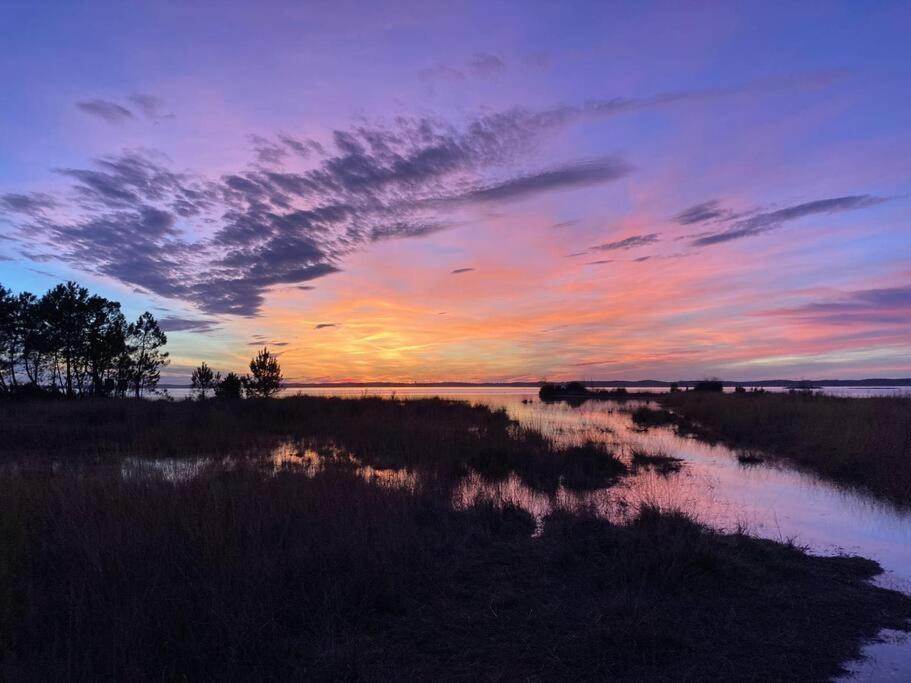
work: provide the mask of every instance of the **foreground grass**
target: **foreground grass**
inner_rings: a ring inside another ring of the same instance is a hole
[[[501,413],[442,401],[389,402],[315,398],[228,404],[44,404],[4,408],[2,429],[23,442],[0,441],[0,454],[19,462],[54,457],[54,469],[0,468],[0,680],[340,679],[365,680],[431,679],[824,680],[883,627],[900,628],[911,615],[911,599],[867,583],[879,567],[868,559],[811,557],[791,545],[708,531],[682,515],[645,508],[631,524],[619,526],[583,515],[553,514],[536,537],[534,520],[516,508],[481,505],[465,510],[452,509],[444,474],[475,466],[493,478],[516,467],[543,487],[613,480],[626,472],[606,453],[587,446],[555,451],[542,437],[516,429]],[[123,477],[115,456],[179,454],[182,442],[195,455],[228,449],[237,453],[290,436],[341,443],[369,462],[412,467],[427,473],[426,484],[409,490],[377,486],[335,460],[313,477],[297,470],[265,472],[251,456],[248,466],[215,462],[191,480],[170,482],[157,477]],[[29,431],[45,421],[45,440]]]
[[[862,487],[875,494],[903,504],[911,504],[911,397],[844,398],[816,395],[765,393],[719,394],[682,392],[660,396],[661,403],[683,417],[698,423],[712,434],[737,447],[762,449],[774,455],[784,456],[797,464],[838,482]]]
[[[181,483],[59,473],[39,480],[7,475],[0,480],[5,500],[0,515],[4,559],[0,582],[3,679],[133,680],[273,678],[426,679],[616,678],[634,680],[740,680],[821,679],[838,672],[838,662],[857,654],[858,641],[911,615],[911,600],[865,583],[877,570],[875,563],[857,558],[816,558],[787,545],[707,531],[682,516],[647,509],[628,527],[561,513],[547,520],[542,537],[532,537],[533,521],[516,509],[485,506],[454,512],[440,496],[380,488],[345,472],[328,471],[311,478],[290,471],[271,476],[252,469],[226,471],[216,466],[196,479]]]

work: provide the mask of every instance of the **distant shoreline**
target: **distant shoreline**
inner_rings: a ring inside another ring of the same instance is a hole
[[[457,382],[453,381],[408,383],[402,382],[359,382],[307,383],[291,382],[283,384],[285,389],[306,388],[428,388],[437,387],[460,388],[510,387],[515,388],[537,388],[543,385],[545,380],[533,382]],[[748,381],[720,380],[725,387],[796,387],[892,387],[911,386],[911,378],[870,378],[858,380],[836,379],[812,380],[787,380],[781,379]],[[653,380],[597,380],[591,381],[577,380],[589,387],[668,388],[673,384],[683,387],[690,387],[702,380],[677,380],[673,381]],[[160,383],[159,387],[170,389],[190,389],[190,384],[178,384]]]

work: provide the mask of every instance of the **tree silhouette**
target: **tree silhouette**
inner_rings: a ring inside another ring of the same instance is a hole
[[[152,314],[148,312],[144,312],[135,323],[131,324],[128,329],[129,349],[129,372],[131,379],[131,387],[135,397],[139,398],[146,392],[156,393],[160,375],[160,370],[169,363],[167,352],[161,351],[161,347],[165,345],[167,340],[165,333],[161,331],[157,322]]]
[[[128,325],[118,303],[90,293],[75,282],[68,282],[54,287],[39,298],[27,291],[16,295],[0,285],[0,394],[63,394],[67,397],[125,395],[129,392],[139,396],[145,391],[154,391],[158,382],[160,368],[166,364],[168,354],[160,350],[167,340],[151,313],[144,313],[136,323]]]
[[[121,312],[119,304],[97,296],[93,296],[87,301],[86,350],[86,361],[93,394],[97,396],[110,395],[116,387],[115,374],[117,360],[127,351],[126,338],[128,326],[125,318]]]
[[[246,384],[247,394],[253,397],[269,398],[276,394],[282,387],[283,378],[277,356],[271,353],[264,347],[250,362],[251,375]]]
[[[215,396],[220,399],[239,399],[243,397],[244,379],[233,372],[228,372],[222,380],[215,385]]]
[[[0,391],[6,393],[14,387],[16,382],[15,369],[18,350],[16,339],[16,324],[17,306],[16,299],[11,291],[0,285]]]
[[[216,390],[217,385],[221,382],[221,377],[220,373],[214,373],[204,361],[192,372],[191,379],[191,388],[196,391],[200,399],[206,399],[206,395],[209,390]]]
[[[85,365],[82,363],[87,344],[84,332],[87,325],[89,293],[87,289],[69,280],[66,284],[58,284],[43,296],[43,311],[48,323],[48,341],[53,354],[53,372],[59,379],[66,396],[72,397],[81,392],[84,382]]]
[[[31,386],[36,387],[41,386],[49,370],[52,350],[49,324],[44,313],[41,299],[28,292],[21,292],[16,301],[19,319],[22,330],[21,346],[19,354],[27,379]]]

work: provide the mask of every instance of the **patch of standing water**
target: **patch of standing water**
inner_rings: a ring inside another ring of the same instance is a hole
[[[339,462],[350,468],[353,473],[377,485],[414,490],[419,480],[415,473],[405,469],[378,469],[360,462],[356,457],[336,448],[323,448],[318,451],[304,442],[288,440],[280,443],[264,456],[232,457],[215,458],[209,457],[192,458],[144,458],[126,457],[121,462],[121,476],[126,479],[154,477],[173,482],[186,481],[199,475],[208,467],[216,465],[224,469],[230,470],[242,463],[246,465],[259,462],[265,470],[276,474],[285,470],[292,470],[314,476],[325,468],[327,462]]]

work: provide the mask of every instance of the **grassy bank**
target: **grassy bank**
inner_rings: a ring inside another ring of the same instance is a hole
[[[360,680],[436,679],[803,680],[825,680],[882,627],[900,627],[911,614],[911,599],[868,584],[879,567],[864,558],[814,558],[789,545],[708,531],[681,514],[644,508],[633,522],[623,526],[560,511],[548,517],[539,536],[529,515],[510,506],[452,509],[446,485],[470,466],[496,477],[518,465],[523,478],[551,488],[555,479],[584,487],[625,476],[625,466],[591,445],[562,451],[532,432],[518,430],[503,414],[443,401],[390,402],[315,398],[221,404],[66,403],[4,406],[0,425],[6,434],[23,434],[20,445],[0,438],[0,453],[10,462],[57,463],[42,470],[0,466],[0,679],[130,680],[307,678]],[[252,453],[290,436],[356,447],[360,460],[426,472],[429,484],[405,489],[383,487],[359,477],[343,458],[332,457],[318,474],[263,469]],[[179,454],[182,444],[195,455],[227,449],[250,457],[208,465],[192,479],[171,482],[156,476],[122,477],[117,456]],[[51,427],[44,442],[30,430],[45,421]]]
[[[911,397],[844,398],[818,395],[758,393],[721,394],[682,392],[661,395],[660,402],[680,416],[697,422],[712,435],[738,447],[762,449],[774,455],[784,456],[801,467],[807,468],[837,482],[863,487],[873,493],[903,504],[911,504]]]

